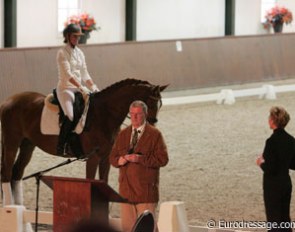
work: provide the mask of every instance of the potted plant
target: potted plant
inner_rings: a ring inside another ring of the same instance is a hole
[[[282,32],[283,25],[284,23],[287,24],[291,23],[293,19],[292,12],[288,9],[284,7],[281,7],[277,5],[276,6],[267,11],[265,17],[266,20],[263,24],[265,29],[269,29],[270,27],[274,27],[273,28],[276,33],[278,32]]]
[[[90,32],[98,29],[100,29],[96,27],[96,22],[94,18],[87,13],[83,13],[78,15],[73,15],[69,17],[65,23],[65,27],[66,26],[69,24],[76,24],[80,26],[82,31],[85,34],[80,38],[79,43],[84,44],[85,44],[87,40],[90,36]]]

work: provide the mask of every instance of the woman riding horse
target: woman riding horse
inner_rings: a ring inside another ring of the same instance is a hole
[[[74,120],[73,103],[75,100],[75,93],[79,91],[83,94],[87,94],[89,91],[94,92],[98,92],[99,90],[92,80],[87,70],[84,53],[77,47],[77,45],[81,35],[83,35],[79,26],[75,24],[70,24],[64,29],[63,33],[65,46],[58,51],[57,55],[58,73],[59,79],[56,91],[58,99],[62,109],[65,116],[61,125],[57,148],[57,155],[63,155],[65,152],[65,145],[68,139],[70,134],[74,128],[73,121]],[[83,152],[81,146],[77,146],[79,151],[74,152],[79,155],[83,155]],[[89,89],[89,90],[82,85],[82,80]]]
[[[87,116],[87,128],[79,136],[82,147],[86,154],[91,154],[95,151],[94,155],[90,155],[86,161],[86,178],[94,179],[99,168],[99,179],[103,180],[107,182],[110,168],[109,155],[115,138],[128,113],[129,105],[135,100],[140,100],[145,102],[148,107],[148,113],[147,120],[152,124],[157,123],[157,115],[161,102],[161,93],[167,86],[163,86],[153,85],[146,81],[131,79],[125,79],[110,86],[98,93],[93,94],[89,109]],[[44,106],[45,95],[34,92],[24,92],[9,97],[0,107],[1,131],[1,146],[2,150],[1,163],[1,182],[3,194],[3,205],[16,204],[22,204],[22,178],[26,167],[31,160],[35,147],[39,147],[43,151],[49,154],[56,155],[56,149],[58,138],[56,135],[47,135],[42,133],[40,127],[42,111]],[[73,157],[70,153],[68,157]]]

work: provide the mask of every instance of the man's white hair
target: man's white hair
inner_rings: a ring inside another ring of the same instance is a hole
[[[140,107],[142,108],[144,113],[146,114],[144,115],[147,115],[148,109],[147,105],[142,101],[140,100],[136,100],[132,102],[129,108],[129,112],[131,108],[134,107]]]

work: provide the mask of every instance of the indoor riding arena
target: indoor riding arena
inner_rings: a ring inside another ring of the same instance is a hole
[[[168,148],[169,164],[161,169],[160,184],[160,204],[169,201],[179,201],[184,202],[188,225],[206,227],[209,220],[222,221],[265,221],[265,215],[262,185],[262,171],[255,163],[257,156],[262,153],[266,140],[272,133],[268,126],[269,109],[273,106],[283,106],[290,113],[291,119],[286,130],[295,136],[295,92],[287,87],[295,85],[295,56],[290,51],[295,45],[295,34],[282,34],[268,36],[226,37],[210,39],[185,40],[181,41],[183,51],[179,53],[176,49],[180,42],[175,40],[156,42],[81,46],[89,60],[88,67],[101,89],[121,79],[132,78],[147,80],[152,83],[162,85],[171,84],[162,94],[163,105],[159,112],[157,126],[162,132]],[[0,59],[6,61],[0,63],[0,70],[7,78],[1,81],[1,101],[12,94],[22,91],[33,90],[46,94],[50,93],[56,81],[56,70],[53,62],[57,47],[52,48],[14,49],[0,51]],[[224,89],[230,89],[234,91],[259,88],[267,84],[276,87],[285,86],[287,91],[275,92],[276,97],[271,99],[264,98],[257,93],[236,97],[234,104],[217,104],[217,99],[203,100],[199,102],[179,102],[179,97],[202,96],[219,93]],[[65,161],[65,158],[56,157],[46,154],[37,148],[31,161],[25,171],[25,176],[54,166]],[[85,161],[77,161],[50,171],[45,175],[85,178]],[[32,178],[24,181],[24,202],[26,208],[34,210],[36,206],[36,180]],[[52,211],[53,194],[51,189],[41,182],[40,189],[39,210]],[[111,168],[109,176],[109,186],[118,191],[118,169]],[[117,203],[110,203],[110,213],[112,217],[119,217],[119,208]],[[295,217],[294,196],[291,205],[291,216]],[[106,58],[101,62],[96,63],[96,54]],[[12,69],[5,64],[13,62],[18,68]],[[33,87],[32,78],[37,76],[39,81]],[[291,172],[291,178],[295,181],[295,172]],[[122,127],[129,123],[128,118]],[[274,49],[273,43],[279,44]],[[120,54],[112,57],[111,53]],[[35,68],[37,62],[40,69]],[[151,65],[144,65],[149,61]],[[266,55],[263,50],[269,51]],[[136,55],[140,54],[140,60]]]

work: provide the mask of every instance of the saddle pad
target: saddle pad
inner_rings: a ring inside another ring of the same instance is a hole
[[[59,122],[59,107],[51,103],[51,99],[53,98],[53,94],[49,94],[45,99],[44,102],[44,106],[42,111],[40,127],[41,131],[42,134],[49,135],[59,135],[60,131]],[[78,134],[82,133],[83,130],[85,125],[89,106],[89,95],[85,100],[85,108],[81,117],[74,131]]]

